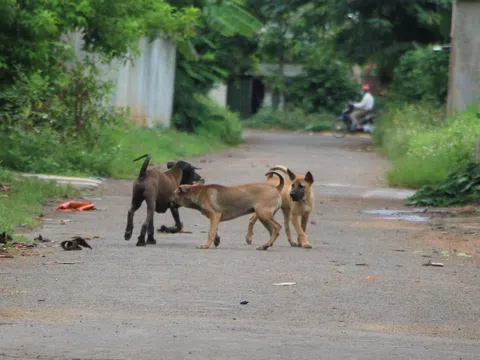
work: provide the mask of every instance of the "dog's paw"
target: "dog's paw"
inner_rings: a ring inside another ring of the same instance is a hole
[[[289,242],[292,248],[293,247],[298,247],[299,245],[299,244],[293,241],[289,241]]]
[[[219,246],[220,242],[220,236],[217,235],[219,234],[217,234],[214,241],[214,246],[217,247]]]
[[[148,244],[152,244],[152,245],[157,243],[155,239],[148,239],[146,243]]]
[[[128,241],[129,240],[130,240],[132,235],[132,231],[126,231],[124,235],[124,239]]]
[[[208,246],[204,244],[200,244],[202,245],[197,245],[196,248],[199,249],[208,249]]]
[[[256,248],[258,250],[268,250],[269,246],[263,245]]]
[[[302,244],[301,247],[307,249],[312,249],[312,245],[308,243],[304,243],[306,244]]]
[[[136,246],[146,246],[145,240],[143,239],[141,239],[139,238],[137,243]]]
[[[248,237],[247,235],[246,239],[245,239],[247,244],[250,245],[252,244],[252,237]]]

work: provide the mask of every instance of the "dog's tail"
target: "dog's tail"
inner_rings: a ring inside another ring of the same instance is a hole
[[[288,175],[288,169],[286,166],[282,165],[275,165],[275,166],[270,168],[266,175],[269,179],[270,178],[273,176],[273,171],[280,171],[284,173],[286,175]]]
[[[138,176],[138,179],[142,180],[145,179],[146,175],[146,172],[150,161],[151,155],[149,154],[145,154],[133,160],[134,162],[139,160],[143,158],[147,158],[146,159],[143,164]]]
[[[285,181],[283,175],[280,173],[276,171],[269,171],[264,175],[266,176],[274,174],[278,176],[280,180],[280,184],[276,187],[279,192],[281,192],[283,189]]]

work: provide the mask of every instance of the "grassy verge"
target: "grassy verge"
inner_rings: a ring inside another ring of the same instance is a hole
[[[109,166],[109,175],[116,178],[134,178],[138,173],[141,164],[131,160],[149,152],[152,156],[152,163],[159,163],[174,160],[182,159],[193,156],[227,147],[220,139],[206,134],[194,135],[172,130],[153,131],[146,129],[133,129],[129,131],[118,131],[114,136],[118,145],[118,153]]]
[[[426,104],[417,104],[415,105],[406,105],[389,111],[382,116],[374,138],[375,142],[380,146],[381,151],[385,153],[392,163],[392,169],[386,173],[386,177],[391,185],[417,188],[426,185],[433,185],[445,180],[452,172],[461,171],[474,159],[475,151],[475,144],[480,138],[480,122],[478,118],[478,107],[474,106],[445,120],[443,112],[436,107]]]
[[[0,233],[5,232],[12,235],[17,227],[23,227],[30,228],[38,224],[34,217],[41,214],[44,206],[49,198],[73,196],[79,192],[70,187],[58,186],[54,183],[36,179],[25,179],[16,177],[10,172],[0,167]]]
[[[322,131],[327,131],[331,129],[334,118],[331,114],[306,114],[301,109],[285,110],[281,111],[268,108],[264,108],[243,123],[246,128],[257,129],[278,129],[291,130]]]

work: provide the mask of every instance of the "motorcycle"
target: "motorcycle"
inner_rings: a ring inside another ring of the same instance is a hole
[[[348,103],[348,107],[343,112],[336,120],[333,125],[331,131],[332,135],[337,138],[343,138],[348,132],[351,133],[361,132],[368,133],[373,133],[374,129],[375,129],[376,117],[375,118],[376,111],[373,109],[359,119],[360,129],[357,129],[355,125],[354,125],[350,116],[354,109],[353,103]]]

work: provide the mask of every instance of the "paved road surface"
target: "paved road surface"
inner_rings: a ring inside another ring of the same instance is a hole
[[[126,242],[123,238],[132,181],[107,181],[101,199],[94,200],[100,211],[80,214],[47,213],[47,217],[72,220],[65,225],[48,220],[41,234],[58,242],[74,235],[103,237],[90,242],[94,250],[66,252],[57,247],[41,250],[45,256],[22,257],[0,261],[0,359],[352,359],[479,359],[480,299],[477,258],[443,257],[433,252],[436,243],[423,239],[424,224],[388,220],[361,213],[366,209],[401,208],[400,201],[361,197],[362,190],[383,187],[382,174],[388,164],[376,154],[366,151],[370,139],[350,137],[340,140],[331,137],[300,134],[271,134],[252,132],[246,134],[246,143],[239,149],[191,159],[193,163],[202,167],[201,174],[210,182],[233,184],[261,180],[270,165],[283,164],[300,173],[309,170],[314,174],[317,203],[308,232],[313,250],[290,248],[283,232],[272,248],[264,252],[255,250],[255,246],[265,241],[267,233],[259,224],[255,227],[254,245],[248,246],[244,239],[248,217],[220,224],[221,245],[218,249],[199,250],[194,247],[205,240],[209,222],[194,210],[181,210],[187,233],[172,235],[157,234],[157,246],[137,248],[134,240]],[[434,255],[433,260],[445,262],[444,268],[423,267],[423,254]],[[134,237],[138,234],[146,212],[144,206],[136,213]],[[155,216],[156,226],[174,223],[169,214]],[[296,282],[294,286],[273,286],[278,282]],[[76,264],[51,264],[56,261],[80,262]]]

